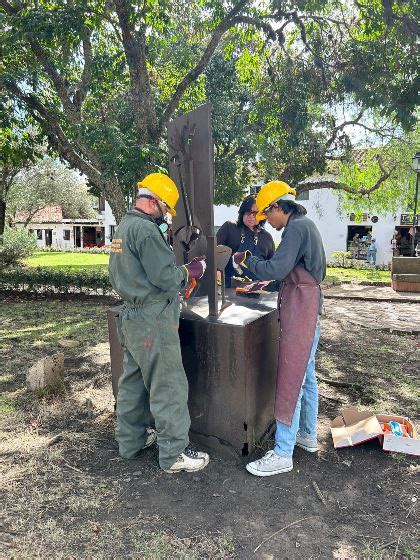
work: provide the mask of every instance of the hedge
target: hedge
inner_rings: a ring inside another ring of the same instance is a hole
[[[0,289],[6,290],[29,291],[48,293],[77,293],[107,295],[115,295],[110,284],[107,271],[101,270],[88,271],[84,270],[76,271],[71,271],[55,270],[50,268],[34,267],[20,267],[22,268],[4,269],[0,271]]]
[[[109,254],[111,247],[109,244],[108,246],[96,247],[82,247],[84,248],[76,247],[71,247],[49,246],[40,246],[36,247],[36,252],[42,252],[51,253],[49,252],[58,253],[77,253],[100,254]]]

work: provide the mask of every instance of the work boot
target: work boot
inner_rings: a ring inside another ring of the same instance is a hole
[[[182,471],[190,472],[194,472],[199,471],[205,468],[208,464],[210,459],[207,453],[195,451],[188,447],[187,447],[184,452],[180,454],[175,463],[168,469],[164,469],[165,472],[170,474]]]
[[[145,449],[149,447],[155,443],[157,436],[156,430],[152,428],[147,428],[146,430],[148,435],[144,446],[143,449]]]
[[[303,449],[308,452],[314,453],[318,451],[317,440],[301,435],[298,432],[297,436],[296,443],[295,445]]]
[[[260,459],[246,465],[246,470],[254,475],[263,477],[270,476],[287,472],[293,470],[293,464],[292,457],[282,457],[275,454],[274,450],[270,450]]]

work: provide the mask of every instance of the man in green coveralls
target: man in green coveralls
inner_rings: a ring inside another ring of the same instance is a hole
[[[192,450],[189,446],[190,417],[187,404],[188,396],[188,384],[182,362],[178,332],[180,308],[179,291],[191,278],[202,278],[205,270],[205,257],[198,257],[182,267],[176,267],[173,252],[165,237],[167,226],[165,219],[167,213],[176,215],[174,208],[179,197],[176,185],[168,176],[160,173],[152,173],[140,182],[135,206],[123,218],[116,231],[112,242],[109,267],[111,285],[125,302],[119,318],[118,331],[124,353],[123,372],[119,382],[116,410],[117,414],[116,438],[119,444],[119,452],[122,457],[132,459],[157,439],[160,467],[168,473],[181,471],[194,472],[205,468],[210,460],[208,454]],[[154,420],[156,430],[150,427]]]

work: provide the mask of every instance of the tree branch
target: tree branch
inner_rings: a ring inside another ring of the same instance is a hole
[[[276,41],[277,39],[278,31],[274,29],[271,25],[259,19],[246,16],[238,16],[234,18],[233,23],[243,23],[248,24],[261,29],[266,33],[271,40]]]
[[[48,110],[34,94],[30,93],[26,94],[20,90],[18,86],[12,82],[6,80],[5,85],[8,90],[25,104],[30,111],[33,117],[42,125],[46,132],[51,144],[56,148],[60,155],[70,163],[74,167],[78,169],[83,173],[95,184],[100,185],[102,182],[101,171],[82,157],[70,143],[56,118],[52,112]]]
[[[302,184],[298,185],[297,190],[298,194],[303,192],[321,189],[330,189],[343,191],[355,196],[368,196],[375,191],[379,189],[382,184],[389,178],[396,167],[391,168],[388,172],[384,167],[380,154],[376,158],[382,174],[380,178],[370,187],[357,190],[350,187],[344,183],[332,180],[318,181],[308,181]]]
[[[91,40],[91,31],[87,28],[85,28],[82,40],[84,59],[84,65],[79,86],[74,96],[73,103],[80,114],[81,108],[89,89],[92,76],[92,68],[93,54]]]
[[[364,112],[365,111],[361,110],[355,119],[349,120],[350,121],[345,121],[338,126],[336,126],[333,130],[332,135],[328,141],[326,143],[326,148],[328,149],[334,143],[337,138],[338,133],[343,130],[346,126],[358,124],[364,113]]]
[[[239,0],[235,5],[214,30],[211,38],[204,52],[195,67],[190,70],[178,85],[169,103],[163,112],[162,116],[159,123],[159,131],[163,129],[177,108],[183,95],[189,87],[205,69],[220,42],[223,35],[235,22],[235,19],[248,2],[248,0]]]
[[[130,2],[126,0],[113,0],[117,14],[122,33],[122,41],[130,73],[132,102],[137,131],[137,139],[139,144],[149,143],[151,138],[153,142],[158,142],[158,126],[154,102],[152,97],[149,76],[147,67],[146,46],[146,30],[143,25],[137,32],[134,22],[134,13]]]
[[[62,103],[64,111],[67,117],[72,124],[80,124],[81,118],[80,110],[74,105],[69,95],[68,90],[62,77],[54,65],[49,58],[47,53],[36,39],[29,36],[28,41],[34,54],[41,63],[47,75],[53,84]]]

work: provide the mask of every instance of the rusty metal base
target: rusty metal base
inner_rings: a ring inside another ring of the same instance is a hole
[[[232,303],[215,319],[209,318],[207,298],[195,298],[182,310],[179,330],[183,361],[189,384],[189,407],[191,418],[191,439],[207,446],[223,454],[242,456],[249,454],[257,443],[267,435],[272,427],[277,363],[278,328],[276,305],[276,295],[265,296],[258,300],[237,296],[231,290],[227,290],[227,299]],[[121,308],[117,307],[108,310],[113,391],[116,396],[118,379],[122,370],[122,351],[117,337],[115,318]]]

